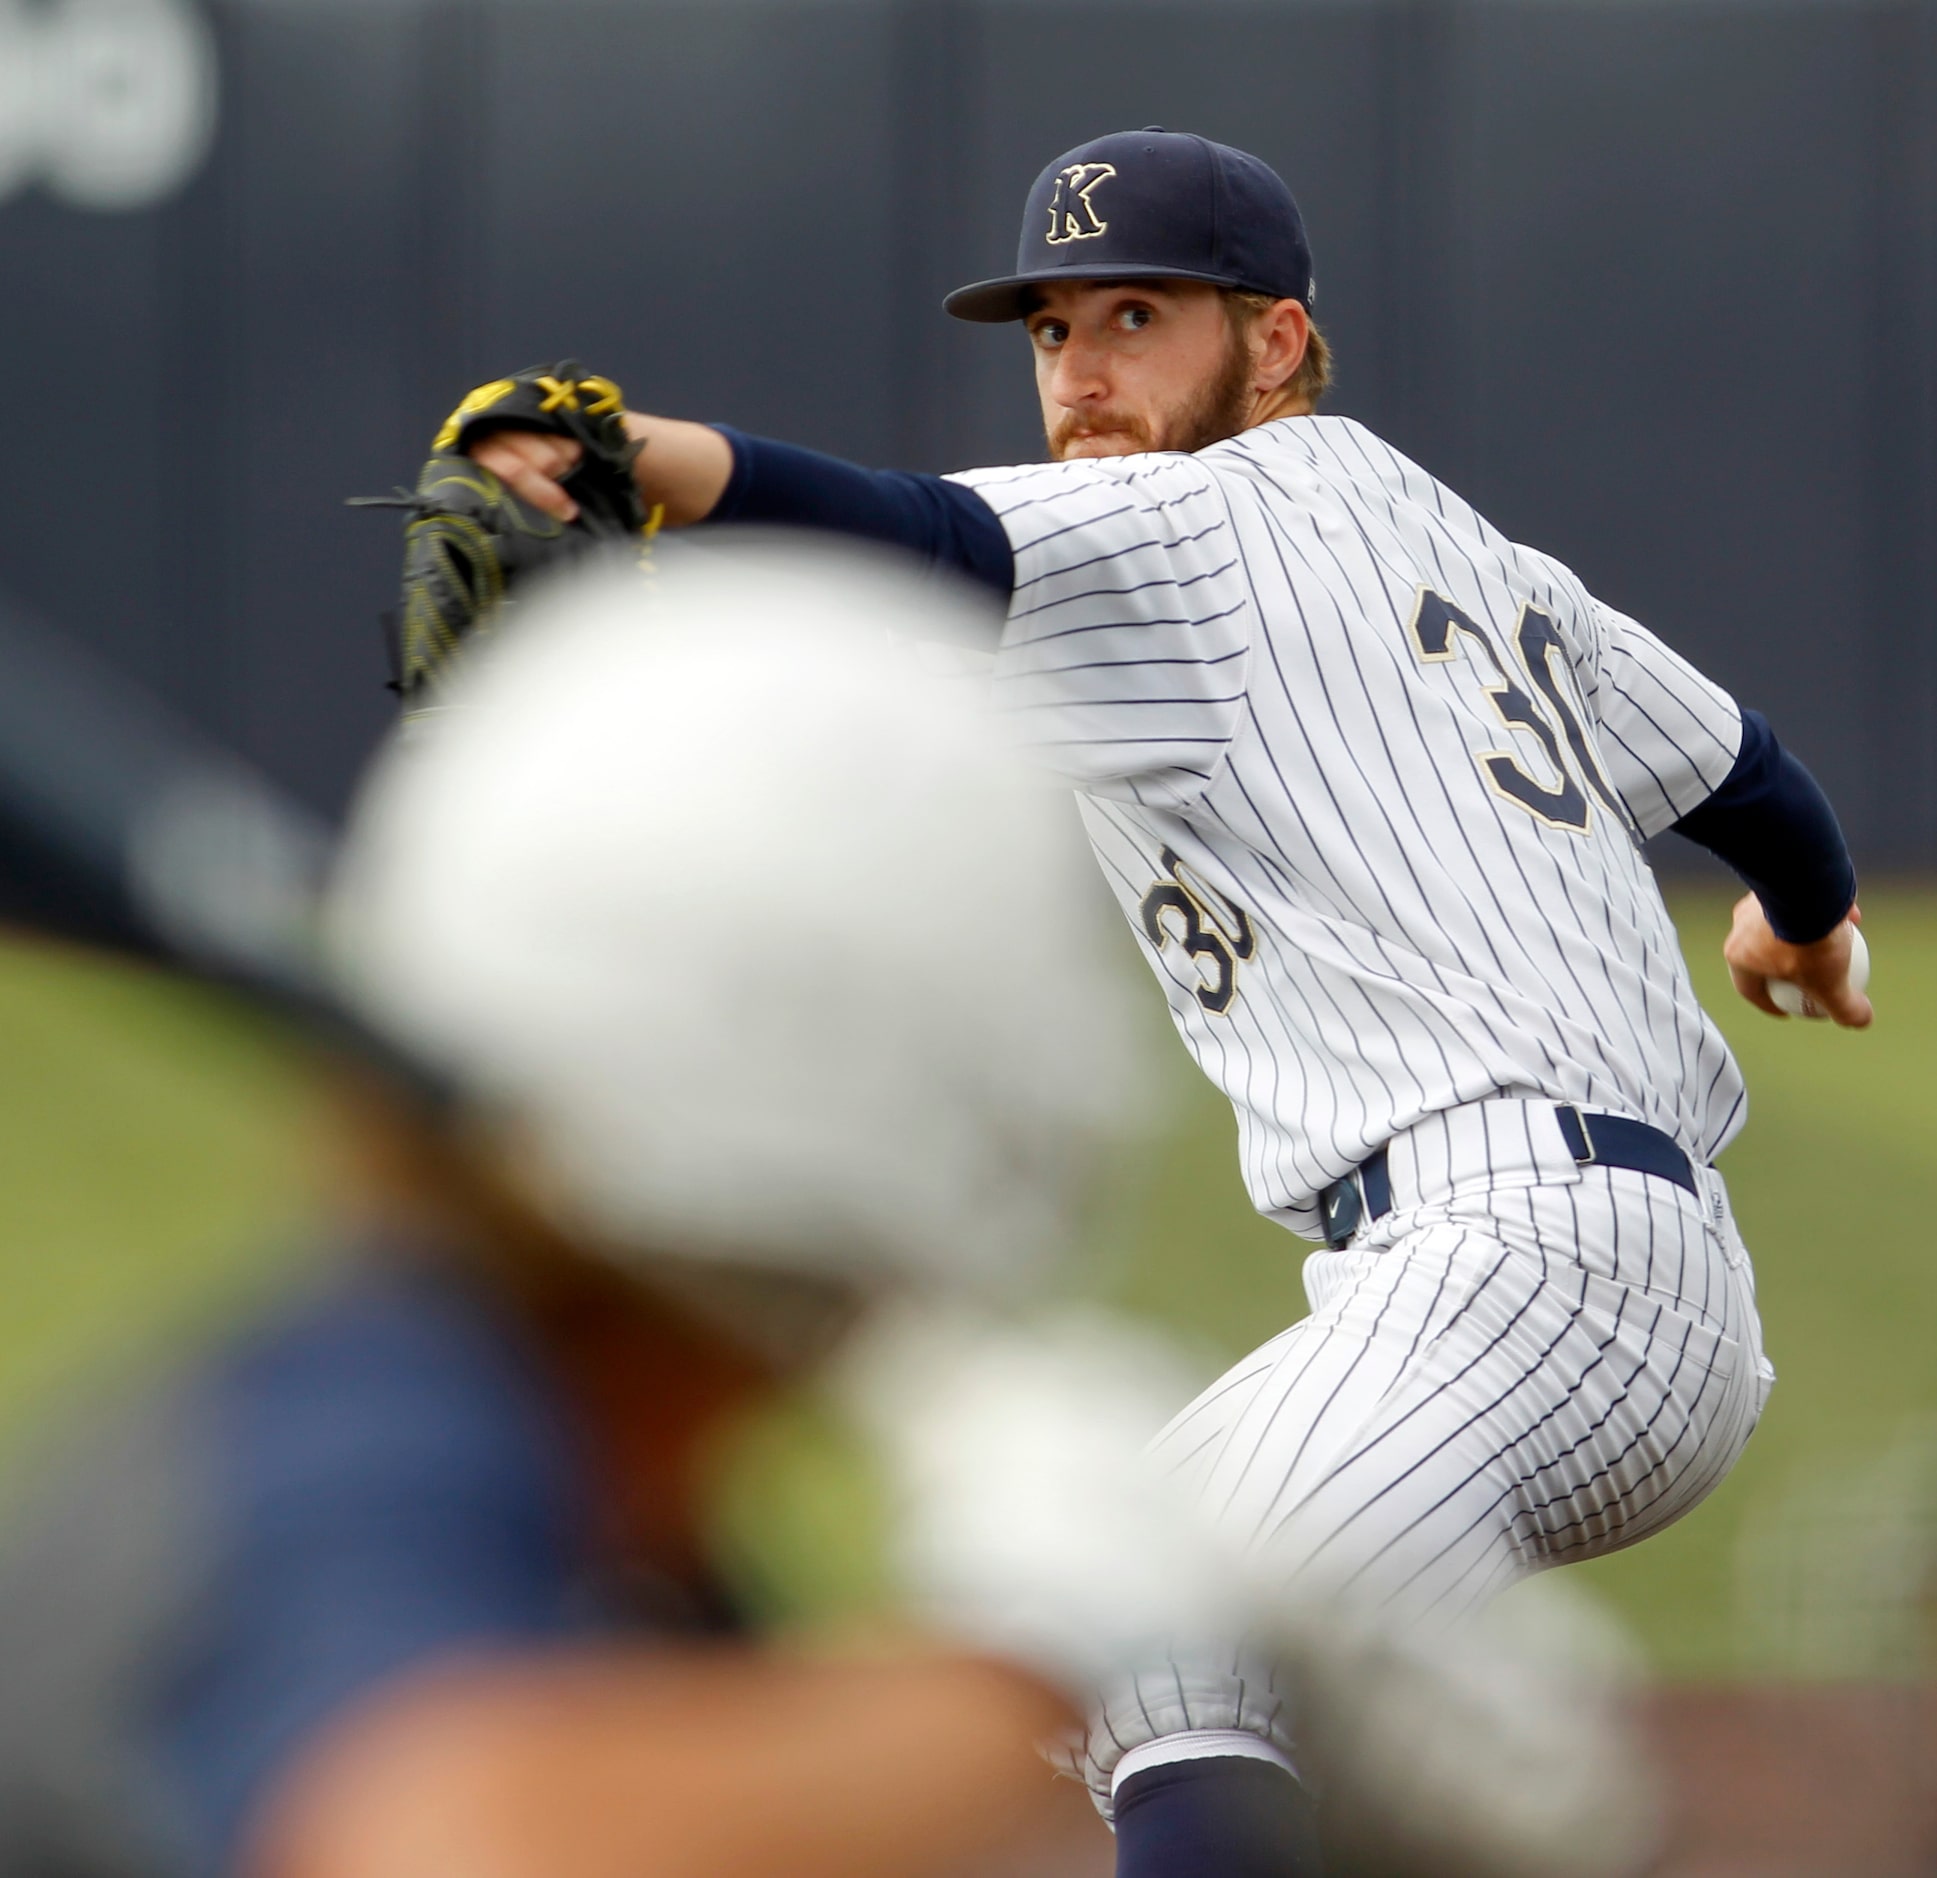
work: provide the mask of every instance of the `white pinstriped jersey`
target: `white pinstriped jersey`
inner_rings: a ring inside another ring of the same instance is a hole
[[[1670,920],[1639,844],[1706,799],[1731,770],[1742,732],[1735,703],[1643,628],[1594,599],[1564,566],[1504,538],[1465,503],[1352,419],[1279,419],[1205,450],[963,473],[1002,520],[1016,554],[1016,587],[996,675],[999,701],[1078,786],[1096,854],[1158,973],[1186,1044],[1237,1108],[1244,1175],[1257,1208],[1310,1237],[1319,1230],[1318,1193],[1398,1132],[1441,1110],[1492,1096],[1551,1098],[1640,1117],[1709,1162],[1742,1124],[1745,1096],[1736,1064],[1694,996]]]

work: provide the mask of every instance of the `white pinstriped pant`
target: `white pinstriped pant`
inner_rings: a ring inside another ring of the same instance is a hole
[[[1153,1445],[1209,1508],[1284,1575],[1288,1598],[1340,1593],[1421,1614],[1459,1614],[1531,1571],[1627,1546],[1674,1521],[1716,1486],[1748,1440],[1773,1377],[1763,1357],[1750,1268],[1719,1175],[1698,1167],[1699,1197],[1660,1177],[1573,1162],[1549,1102],[1496,1101],[1446,1111],[1398,1137],[1388,1150],[1395,1209],[1340,1251],[1314,1253],[1304,1268],[1311,1315],[1240,1362],[1179,1414]],[[1108,1692],[1088,1735],[1085,1774],[1106,1811],[1112,1770],[1131,1749],[1145,1764],[1190,1751],[1184,1735],[1237,1730],[1292,1752],[1286,1693],[1233,1643],[1208,1640]]]

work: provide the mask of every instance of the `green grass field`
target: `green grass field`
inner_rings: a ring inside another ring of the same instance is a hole
[[[1664,1672],[1688,1676],[1754,1670],[1755,1629],[1743,1625],[1738,1585],[1790,1505],[1887,1472],[1937,1410],[1937,1263],[1929,1243],[1937,1213],[1937,1099],[1929,1069],[1937,1031],[1937,889],[1895,886],[1865,893],[1880,1023],[1865,1036],[1761,1018],[1729,993],[1717,954],[1729,897],[1710,889],[1678,891],[1674,905],[1701,990],[1744,1060],[1754,1109],[1748,1130],[1723,1163],[1758,1266],[1768,1343],[1783,1378],[1748,1456],[1715,1498],[1673,1532],[1586,1571],[1631,1621]],[[0,957],[0,1451],[75,1390],[94,1391],[231,1310],[285,1268],[307,1204],[301,1079],[274,1038],[202,993],[56,951],[14,945]],[[1298,1243],[1250,1214],[1237,1181],[1229,1112],[1176,1050],[1171,1126],[1155,1151],[1140,1156],[1098,1218],[1100,1287],[1122,1302],[1179,1326],[1220,1354],[1237,1354],[1303,1312]],[[1868,1540],[1860,1524],[1835,1540],[1859,1563]]]

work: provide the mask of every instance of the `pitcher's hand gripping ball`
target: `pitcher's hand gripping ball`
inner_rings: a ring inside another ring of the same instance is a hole
[[[1769,999],[1787,1014],[1808,1019],[1819,1020],[1829,1015],[1805,991],[1801,985],[1789,979],[1769,979],[1767,986]],[[1866,990],[1870,975],[1869,949],[1860,928],[1852,927],[1848,981],[1850,989],[1859,992]]]
[[[649,543],[657,518],[648,515],[631,470],[640,446],[624,430],[624,395],[617,384],[568,360],[532,368],[479,387],[464,398],[439,430],[413,491],[357,500],[360,505],[409,509],[396,640],[396,682],[407,707],[428,704],[452,656],[531,574],[606,548]],[[565,437],[583,448],[580,462],[562,477],[580,508],[577,520],[566,524],[518,499],[499,478],[463,453],[485,432],[509,427]]]

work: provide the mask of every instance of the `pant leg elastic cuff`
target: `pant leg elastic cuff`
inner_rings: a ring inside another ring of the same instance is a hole
[[[1160,1737],[1127,1750],[1111,1773],[1111,1794],[1113,1801],[1127,1780],[1155,1766],[1212,1758],[1243,1758],[1267,1762],[1298,1778],[1298,1770],[1288,1755],[1273,1743],[1246,1730],[1201,1730]]]

